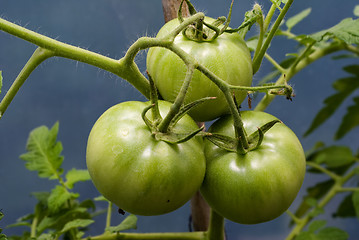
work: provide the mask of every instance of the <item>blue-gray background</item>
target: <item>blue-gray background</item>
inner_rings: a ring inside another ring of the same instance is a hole
[[[25,170],[24,162],[17,157],[24,152],[28,134],[32,129],[41,125],[52,126],[56,121],[60,121],[60,132],[58,138],[63,143],[64,166],[66,170],[73,168],[86,168],[85,159],[86,140],[92,125],[102,112],[114,104],[129,100],[145,100],[142,96],[126,82],[113,75],[88,65],[61,58],[56,58],[47,61],[34,71],[19,92],[0,121],[0,207],[6,216],[0,223],[1,228],[31,211],[36,201],[29,192],[47,191],[55,184],[38,178],[36,173]],[[0,0],[0,13],[1,17],[53,38],[115,58],[121,58],[127,49],[137,38],[145,35],[154,36],[164,22],[162,12],[161,1],[135,0],[77,0]],[[332,144],[333,134],[346,108],[351,101],[346,101],[339,111],[323,126],[312,135],[306,138],[301,137],[322,105],[323,98],[334,92],[330,86],[333,81],[346,75],[341,68],[354,60],[333,61],[327,56],[298,74],[293,81],[297,96],[290,102],[278,97],[267,110],[285,122],[300,138],[305,149],[309,149],[317,140],[324,140],[328,144]],[[358,0],[323,0],[307,1],[295,0],[288,16],[312,6],[312,14],[293,30],[298,34],[315,32],[333,26],[345,17],[353,17],[353,9]],[[35,46],[13,36],[0,32],[0,68],[3,72],[4,83],[2,97],[35,49]],[[285,214],[276,220],[266,223],[250,226],[227,222],[227,232],[230,239],[282,239],[291,231],[288,227],[289,217]],[[186,231],[189,214],[189,203],[175,212],[163,216],[139,218],[138,232],[159,231]],[[192,1],[198,9],[213,17],[226,15],[230,1],[204,0]],[[296,44],[278,37],[272,44],[269,53],[277,60],[283,59],[286,52],[296,52]],[[242,21],[244,12],[250,9],[254,1],[236,0],[231,26],[238,26]],[[335,219],[328,224],[335,225],[350,231],[351,239],[356,239],[358,221]],[[76,190],[81,193],[81,199],[99,196],[92,183],[78,183]],[[346,137],[339,143],[348,145],[355,151],[358,147],[358,129]],[[91,230],[91,234],[100,234],[104,226],[104,218],[100,217]],[[255,77],[255,83],[270,70],[270,65],[265,61],[263,67]],[[145,51],[135,59],[144,72]],[[319,180],[316,176],[306,175],[305,186]],[[258,1],[266,11],[270,5],[270,0]],[[337,207],[340,197],[327,207],[329,211]],[[305,191],[304,187],[292,207],[294,210]],[[20,229],[4,229],[6,234],[20,233]],[[113,224],[118,224],[122,218],[116,214]],[[328,215],[319,216],[325,219]],[[100,204],[99,208],[107,207]]]

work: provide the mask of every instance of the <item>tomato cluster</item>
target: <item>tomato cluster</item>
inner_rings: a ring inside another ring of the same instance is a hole
[[[271,220],[282,214],[290,205],[296,196],[302,184],[305,172],[305,158],[301,144],[294,133],[282,123],[278,123],[265,132],[258,146],[245,152],[230,151],[217,146],[207,139],[197,135],[181,143],[171,143],[158,138],[159,133],[144,122],[144,116],[152,122],[157,122],[167,115],[179,92],[186,74],[186,66],[176,54],[165,48],[154,47],[149,50],[147,60],[148,71],[152,77],[161,97],[165,100],[157,102],[161,118],[156,120],[153,111],[143,111],[152,107],[151,102],[124,102],[109,108],[95,123],[89,136],[87,150],[87,166],[94,184],[101,194],[125,211],[141,215],[155,215],[171,212],[186,203],[196,191],[200,190],[205,199],[214,210],[225,218],[239,223],[253,224]],[[211,41],[194,41],[179,33],[173,42],[184,51],[194,57],[197,61],[224,81],[232,85],[250,86],[252,79],[252,63],[249,51],[244,41],[239,34],[224,33]],[[206,121],[218,119],[208,131],[232,139],[236,139],[232,115],[227,115],[229,108],[223,93],[216,85],[203,74],[196,69],[185,97],[185,104],[206,97],[216,97],[216,100],[207,102],[190,110],[189,115],[185,114],[175,125],[166,130],[177,134],[198,131],[197,121]],[[246,111],[241,113],[244,131],[249,135],[265,124],[277,118],[264,112]],[[158,37],[163,37],[178,26],[180,22],[176,19],[169,22],[158,32]],[[247,94],[243,91],[236,91],[234,99],[240,104]],[[204,21],[215,21],[207,17]]]

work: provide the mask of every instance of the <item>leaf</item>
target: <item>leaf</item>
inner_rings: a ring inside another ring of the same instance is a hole
[[[63,233],[68,231],[74,228],[82,228],[86,227],[91,224],[95,222],[94,220],[90,219],[76,219],[74,220],[69,222],[65,224],[65,225],[61,231],[59,232]]]
[[[48,207],[51,214],[53,214],[59,212],[64,204],[68,202],[67,201],[73,198],[77,198],[79,195],[80,194],[70,193],[65,187],[58,185],[51,191],[51,194],[48,199]]]
[[[107,226],[106,231],[115,232],[120,232],[126,230],[133,229],[137,229],[137,217],[135,215],[131,214],[122,221],[118,226],[112,227],[108,227]]]
[[[28,139],[26,148],[28,152],[20,156],[21,160],[27,161],[25,165],[29,170],[38,172],[39,177],[53,179],[58,179],[60,174],[64,171],[60,168],[64,158],[60,155],[63,148],[61,142],[56,141],[59,125],[57,121],[50,130],[47,127],[43,126],[37,128],[32,131],[31,132]]]
[[[315,234],[308,232],[300,232],[300,234],[294,239],[297,240],[318,240],[316,236],[315,235]]]
[[[328,227],[319,231],[319,232],[317,235],[318,239],[323,240],[347,240],[349,237],[349,235],[344,231],[338,228],[334,227]]]
[[[311,8],[308,8],[304,10],[292,17],[287,20],[286,23],[285,23],[288,29],[286,30],[290,32],[292,28],[305,18],[311,13]]]
[[[324,164],[329,168],[336,168],[348,165],[355,161],[352,152],[350,148],[345,146],[331,146],[322,149],[314,153],[310,156],[309,155],[307,161],[311,161],[315,162],[319,164]]]
[[[308,228],[308,231],[311,232],[315,232],[320,229],[324,227],[327,223],[327,221],[323,220],[316,220],[311,223],[310,224]]]
[[[0,93],[1,95],[2,83],[2,71],[0,71]],[[1,112],[0,114],[0,119],[1,117]]]
[[[343,137],[351,130],[359,125],[359,97],[356,97],[352,100],[354,101],[354,105],[352,105],[347,108],[347,112],[343,118],[343,119],[340,126],[335,135],[335,140],[341,139]]]
[[[348,66],[344,68],[345,71],[354,75],[350,77],[344,78],[338,80],[333,83],[333,88],[338,92],[333,95],[325,99],[324,102],[325,106],[321,109],[314,119],[309,128],[304,135],[306,136],[313,132],[317,128],[323,123],[331,116],[332,116],[344,100],[354,91],[359,87],[359,65],[351,65],[353,66]]]
[[[359,5],[356,5],[353,11],[354,15],[358,17],[359,17]]]
[[[348,44],[359,44],[359,19],[346,18],[336,25],[328,29],[315,33],[316,34],[309,35],[309,37],[317,41],[327,40],[335,37],[343,41]]]
[[[339,206],[335,213],[334,212],[333,217],[343,217],[341,218],[350,217],[355,217],[355,211],[353,203],[353,194],[348,194],[342,201]]]
[[[89,174],[88,170],[82,170],[74,169],[74,168],[67,172],[66,176],[66,180],[65,185],[70,189],[72,189],[75,183],[82,181],[87,181],[91,179]]]
[[[356,215],[359,220],[359,192],[357,191],[355,191],[352,196],[352,199]]]

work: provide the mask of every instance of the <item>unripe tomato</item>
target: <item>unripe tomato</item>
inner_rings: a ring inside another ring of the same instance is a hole
[[[233,85],[250,86],[252,81],[252,63],[250,53],[244,41],[238,33],[224,33],[212,41],[206,41],[198,42],[187,38],[181,34],[176,36],[174,43],[187,53],[193,56],[196,60],[223,80]],[[174,101],[179,92],[186,74],[186,66],[182,60],[173,52],[164,48],[154,47],[149,50],[147,57],[147,70],[151,75],[162,97],[166,100],[172,102]],[[198,106],[191,110],[189,114],[195,121],[209,121],[229,112],[229,108],[222,92],[215,84],[199,71],[195,70],[185,101],[187,103],[206,97],[215,97],[218,99],[209,101]],[[157,38],[165,36],[179,25],[179,19],[173,19],[164,25],[157,34]],[[245,98],[247,93],[244,91],[236,91],[236,99],[239,105]],[[206,17],[205,21],[212,23],[214,19]]]
[[[219,148],[212,143],[206,140],[205,145],[205,153],[207,160],[207,168],[204,182],[201,188],[201,192],[211,207],[221,215],[230,220],[244,224],[255,224],[271,220],[279,216],[288,209],[291,204],[296,197],[301,186],[304,178],[306,167],[306,159],[301,145],[295,134],[284,123],[277,123],[265,133],[262,144],[257,148],[243,155],[235,152],[230,152],[223,149]],[[258,129],[257,128],[277,118],[264,112],[249,111],[245,111],[241,113],[245,129],[249,135]],[[218,133],[229,136],[234,137],[233,121],[231,116],[226,116],[218,120],[210,127],[209,132]]]
[[[203,150],[203,140],[199,137],[195,137],[183,143],[177,144],[171,144],[156,139],[141,117],[141,111],[151,103],[133,101],[121,103],[110,108],[96,121],[89,135],[87,147],[87,166],[94,185],[103,196],[114,203],[120,208],[131,213],[141,215],[156,215],[171,212],[186,203],[199,188],[203,180],[205,172],[205,160]],[[174,127],[177,132],[191,132],[199,128],[196,124],[187,114]],[[171,106],[169,102],[159,101],[160,115],[165,116]],[[151,110],[146,114],[151,120]]]

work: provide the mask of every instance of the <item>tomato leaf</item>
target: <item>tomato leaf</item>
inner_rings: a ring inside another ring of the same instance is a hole
[[[62,230],[59,232],[64,233],[66,233],[65,232],[75,228],[82,228],[86,227],[91,224],[95,222],[94,220],[90,219],[76,219],[71,221],[67,223],[66,223]]]
[[[348,44],[359,44],[359,19],[345,18],[347,19],[344,19],[336,25],[328,29],[309,35],[309,37],[317,41],[327,40],[329,39],[336,38],[341,40]]]
[[[344,68],[345,71],[354,75],[346,78],[339,79],[333,83],[333,88],[338,92],[333,95],[325,99],[324,102],[325,106],[321,109],[314,119],[309,128],[304,135],[306,136],[313,132],[317,128],[323,123],[331,116],[332,116],[344,100],[354,91],[359,87],[359,65],[351,65],[353,66],[348,66]]]
[[[354,8],[353,12],[355,16],[359,17],[359,5],[356,5]]]
[[[314,232],[313,233],[322,228],[325,226],[326,226],[327,222],[326,220],[316,220],[312,222],[311,222],[308,228],[309,233],[310,232]]]
[[[63,148],[61,142],[56,142],[59,126],[58,122],[56,122],[53,127],[49,130],[46,126],[42,126],[35,129],[30,133],[27,143],[26,148],[28,152],[19,157],[26,162],[25,166],[31,171],[37,171],[40,178],[59,179],[60,174],[64,171],[60,168],[64,158],[60,155]]]
[[[347,108],[347,112],[345,116],[344,116],[340,126],[335,135],[335,139],[337,140],[342,138],[344,136],[351,130],[359,125],[359,97],[356,97],[352,100],[354,101],[354,105],[352,105]]]
[[[89,174],[88,170],[84,170],[72,169],[71,170],[67,172],[66,176],[66,180],[65,185],[70,189],[72,189],[75,183],[82,181],[87,181],[91,179]]]
[[[76,198],[80,195],[76,193],[70,193],[65,187],[58,185],[51,191],[51,193],[48,199],[48,206],[50,213],[55,213],[59,212],[64,204],[67,203],[68,200]]]
[[[106,231],[115,232],[120,232],[126,230],[133,229],[137,229],[137,217],[135,215],[131,214],[122,221],[118,226],[108,227],[107,226]]]
[[[344,231],[338,228],[334,227],[327,227],[319,231],[317,235],[318,239],[323,240],[347,240],[349,237],[349,235]]]
[[[345,146],[331,146],[322,149],[314,153],[310,156],[309,155],[307,161],[312,161],[317,163],[320,164],[324,164],[329,168],[336,168],[348,165],[354,162],[354,158],[352,152],[350,148]]]
[[[359,192],[357,191],[355,191],[352,196],[353,205],[354,207],[357,218],[359,219]]]
[[[1,95],[2,83],[2,71],[0,71],[0,93]],[[1,117],[1,112],[0,114],[0,119]]]
[[[287,31],[289,31],[290,32],[292,28],[305,18],[311,13],[311,8],[307,8],[294,16],[290,18],[286,21]]]
[[[348,194],[342,201],[339,206],[337,210],[333,215],[333,217],[340,217],[344,218],[349,217],[355,217],[355,211],[353,203],[353,194]]]

